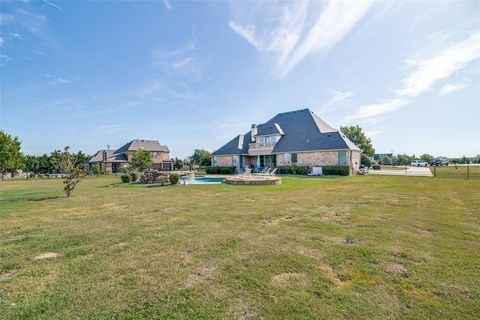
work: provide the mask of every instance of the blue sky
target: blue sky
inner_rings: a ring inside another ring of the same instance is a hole
[[[308,107],[334,127],[359,123],[372,138],[377,152],[428,154],[452,156],[480,154],[480,1],[438,1],[416,2],[411,1],[291,2],[180,2],[62,1],[33,1],[0,2],[1,128],[22,138],[24,153],[39,154],[68,146],[91,154],[109,144],[113,149],[134,138],[155,139],[170,146],[172,156],[187,157],[196,147],[214,151],[236,135],[247,131],[252,123],[263,123],[279,112]]]

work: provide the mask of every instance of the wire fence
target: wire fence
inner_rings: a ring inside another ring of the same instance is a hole
[[[480,179],[480,164],[474,164],[458,165],[452,164],[448,166],[434,166],[430,167],[431,172],[435,178],[446,178],[469,179]]]

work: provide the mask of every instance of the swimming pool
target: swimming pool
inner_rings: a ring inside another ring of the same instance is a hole
[[[189,178],[182,177],[180,181],[181,184],[219,184],[224,182],[224,178],[216,178],[196,177],[187,177]]]

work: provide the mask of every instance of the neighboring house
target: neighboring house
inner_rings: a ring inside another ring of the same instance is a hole
[[[88,160],[86,170],[90,170],[90,166],[95,163],[99,164],[102,172],[109,173],[113,173],[120,172],[122,167],[128,164],[131,160],[134,153],[138,150],[144,150],[150,152],[152,156],[152,168],[164,171],[169,171],[173,170],[174,160],[170,159],[169,154],[169,150],[167,146],[161,145],[158,141],[152,140],[133,140],[116,150],[100,150]]]
[[[253,124],[250,131],[242,135],[237,136],[221,148],[212,153],[212,166],[236,167],[237,171],[247,166],[264,167],[270,167],[291,165],[308,166],[350,166],[352,172],[358,171],[361,157],[361,150],[354,144],[340,131],[331,127],[314,113],[308,109],[302,109],[278,114],[266,123],[257,125]]]

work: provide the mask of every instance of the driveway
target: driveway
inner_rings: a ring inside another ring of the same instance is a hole
[[[416,176],[433,177],[432,173],[428,167],[407,167],[407,169],[405,170],[369,170],[369,174],[378,175],[386,175],[405,176]]]

